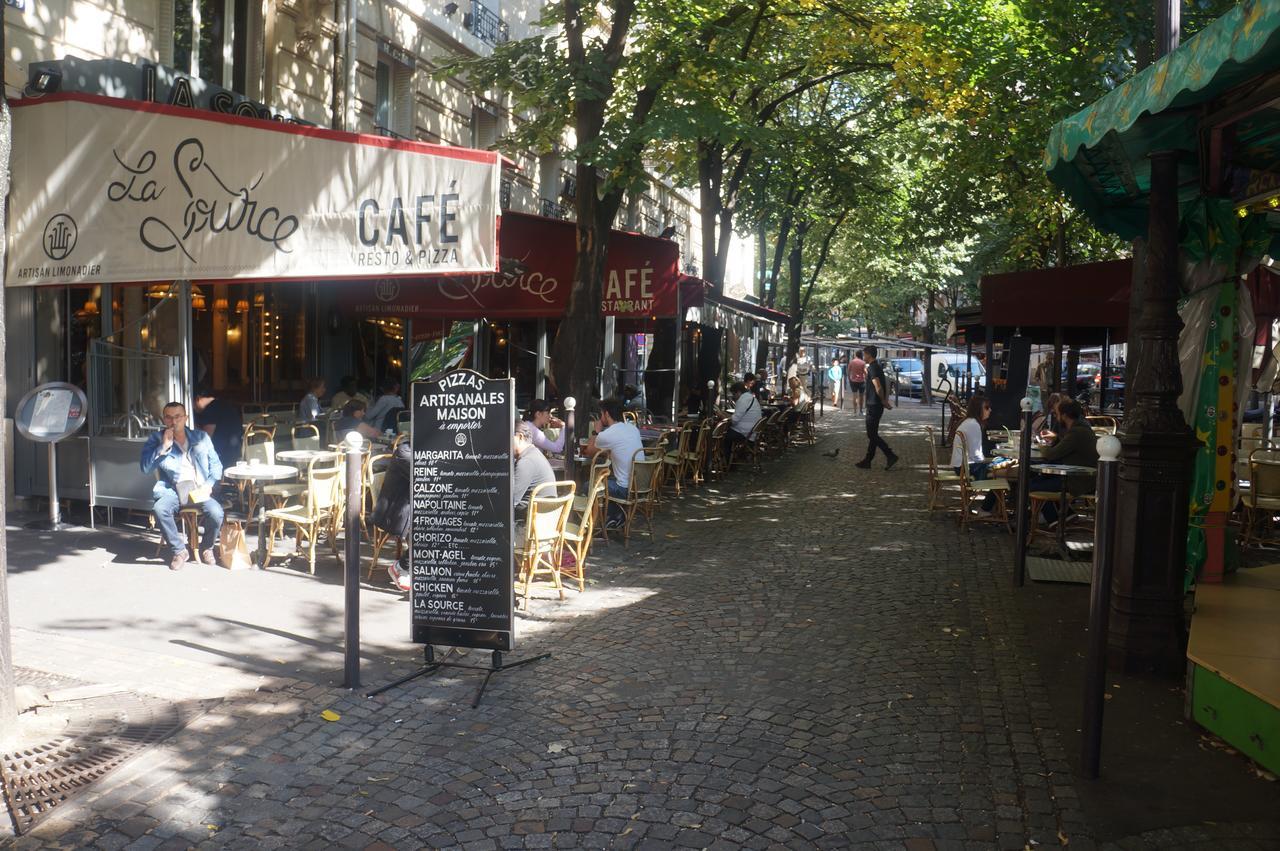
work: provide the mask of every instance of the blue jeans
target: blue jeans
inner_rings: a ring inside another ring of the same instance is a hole
[[[625,499],[628,495],[629,491],[628,487],[620,485],[612,475],[607,480],[607,491],[609,496],[621,499]],[[622,508],[619,504],[612,502],[608,502],[607,517],[612,520],[615,519],[619,522],[625,521],[625,516]]]
[[[156,522],[166,543],[174,554],[185,551],[187,543],[178,525],[178,512],[182,506],[176,491],[169,489],[156,498],[153,507]],[[200,543],[200,551],[212,549],[218,541],[224,517],[223,505],[211,498],[198,505],[204,515],[203,532]]]

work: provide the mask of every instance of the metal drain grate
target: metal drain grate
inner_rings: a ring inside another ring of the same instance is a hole
[[[43,742],[0,755],[0,779],[16,834],[25,834],[57,808],[146,747],[168,737],[206,708],[205,704],[177,705],[155,698],[126,692],[56,704],[42,711],[66,723],[61,731]],[[88,684],[39,672],[16,669],[17,682],[51,689]]]

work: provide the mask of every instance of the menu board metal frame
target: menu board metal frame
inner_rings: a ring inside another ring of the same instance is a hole
[[[511,497],[514,462],[512,437],[515,423],[514,378],[492,379],[466,368],[449,372],[432,381],[412,383],[411,527],[409,546],[411,577],[411,640],[415,643],[504,651],[514,650],[514,512]]]

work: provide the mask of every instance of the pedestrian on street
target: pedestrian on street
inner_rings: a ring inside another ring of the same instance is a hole
[[[855,355],[848,365],[848,378],[850,386],[850,397],[855,415],[865,412],[865,401],[866,363],[864,359],[864,350],[856,350]]]
[[[865,401],[866,405],[866,431],[868,439],[868,446],[865,458],[854,466],[864,469],[869,469],[878,449],[887,456],[886,470],[891,470],[899,458],[879,434],[880,421],[885,411],[893,407],[887,398],[887,384],[882,366],[878,360],[878,350],[874,345],[865,347],[867,376]]]
[[[842,391],[844,380],[844,373],[838,357],[833,357],[827,376],[830,382],[832,395],[832,406],[838,409],[842,407],[842,400],[843,396]]]

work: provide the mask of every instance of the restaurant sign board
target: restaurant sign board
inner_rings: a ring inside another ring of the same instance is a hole
[[[576,262],[576,225],[571,222],[505,211],[500,226],[501,256],[513,273],[505,276],[492,273],[427,279],[405,278],[388,279],[371,288],[346,288],[339,292],[343,305],[357,315],[464,319],[468,318],[513,319],[559,318],[567,312]],[[674,241],[615,230],[610,233],[601,298],[601,315],[633,318],[674,317],[679,310],[679,246]]]
[[[513,379],[491,379],[466,369],[449,372],[434,381],[414,383],[412,395],[411,592],[411,638],[412,642],[505,651],[514,649],[512,442],[515,418]]]
[[[195,280],[384,277],[482,273],[496,271],[501,158],[496,153],[386,139],[158,104],[79,94],[59,94],[14,103],[8,286]]]

